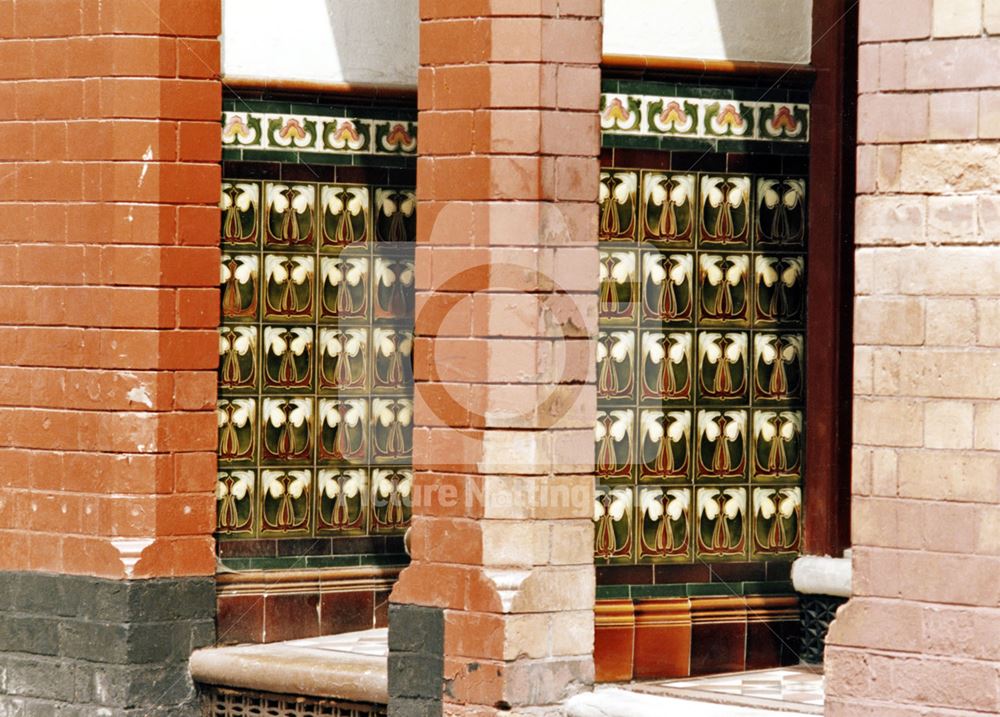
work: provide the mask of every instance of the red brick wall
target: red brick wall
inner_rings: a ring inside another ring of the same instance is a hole
[[[218,0],[1,0],[0,5],[0,569],[50,571],[110,577],[211,574],[214,570],[215,386],[218,266],[219,122],[221,107],[219,60],[220,4]]]
[[[449,686],[446,700],[456,705],[548,705],[592,680],[594,577],[592,550],[594,367],[598,280],[597,229],[600,2],[596,0],[549,0],[545,2],[449,2],[421,1],[419,96],[418,224],[412,565],[403,572],[391,600],[444,609],[444,672]],[[427,500],[427,487],[447,490]]]
[[[853,511],[854,597],[832,626],[827,654],[827,715],[895,717],[997,713],[1000,708],[1000,401],[1000,161],[1000,77],[996,70],[1000,49],[1000,2],[991,0],[863,0],[860,7],[859,96],[856,261]]]

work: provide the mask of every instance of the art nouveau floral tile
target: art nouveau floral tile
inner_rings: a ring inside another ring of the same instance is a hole
[[[693,462],[691,458],[692,432],[692,412],[688,410],[664,410],[644,408],[639,411],[639,482],[690,482]]]
[[[692,402],[694,394],[694,331],[655,331],[643,329],[639,333],[641,370],[639,392],[639,398],[641,403],[681,403],[688,404]]]
[[[691,489],[672,486],[661,486],[649,487],[643,486],[638,489],[638,504],[637,557],[640,562],[685,562],[691,559],[693,542],[691,538],[691,526],[693,510]]]
[[[251,392],[256,393],[259,387],[258,379],[259,339],[257,326],[232,325],[219,327],[219,384],[220,390],[237,393]]]
[[[369,329],[345,326],[338,328],[319,328],[318,367],[319,393],[342,395],[356,394],[363,395],[370,391],[368,380],[370,360]]]
[[[805,180],[793,178],[763,178],[757,178],[756,189],[756,246],[761,249],[772,247],[778,249],[787,247],[793,249],[803,247],[805,239],[807,220],[806,189]]]
[[[710,403],[746,403],[749,393],[750,376],[749,365],[749,332],[735,331],[702,331],[697,333],[697,343],[698,397],[701,402]]]
[[[600,101],[600,120],[602,130],[612,130],[620,132],[632,132],[641,130],[643,101],[641,97],[615,94],[602,94]]]
[[[633,482],[633,466],[636,454],[636,411],[630,408],[598,410],[595,428],[595,459],[597,480],[607,483]]]
[[[754,316],[753,321],[755,327],[792,327],[802,325],[805,319],[805,262],[803,256],[781,256],[757,254],[754,257]]]
[[[752,475],[755,480],[772,480],[795,481],[801,479],[804,442],[802,412],[797,410],[755,410],[753,414],[752,451]]]
[[[671,247],[688,248],[693,246],[695,235],[697,214],[696,209],[696,176],[692,174],[676,174],[656,172],[642,172],[641,230],[639,239],[649,242],[662,243]]]
[[[321,322],[329,320],[355,320],[366,319],[369,314],[371,305],[370,290],[371,279],[370,275],[371,259],[364,253],[347,250],[335,256],[323,256],[319,258],[320,265],[319,316]]]
[[[800,549],[801,537],[802,494],[800,486],[788,487],[759,487],[753,489],[752,554],[768,556],[797,553]]]
[[[253,535],[255,531],[255,519],[256,471],[248,469],[234,469],[219,472],[216,486],[217,520],[217,530],[233,535]]]
[[[259,281],[259,257],[255,254],[235,254],[223,253],[221,257],[220,278],[220,290],[222,306],[222,318],[226,323],[251,322],[258,320],[259,312],[260,286]]]
[[[260,471],[260,484],[258,507],[260,514],[260,535],[265,536],[287,536],[309,534],[311,528],[310,521],[312,511],[313,475],[310,469],[283,468],[277,469],[265,468]]]
[[[314,329],[310,326],[263,326],[263,391],[271,393],[302,392],[314,392]]]
[[[393,188],[381,188],[375,190],[374,214],[375,218],[375,240],[381,242],[408,242],[412,243],[416,241],[416,195],[415,191]]]
[[[736,249],[750,247],[752,222],[751,203],[751,180],[748,176],[713,175],[702,175],[700,183],[700,246],[705,247],[720,247],[726,249]]]
[[[748,552],[749,512],[747,488],[743,487],[700,487],[696,489],[696,555],[702,559],[737,558],[745,558]]]
[[[754,119],[752,107],[739,101],[729,100],[707,101],[704,108],[705,124],[705,131],[708,136],[731,138],[741,138],[754,136]]]
[[[309,397],[275,397],[262,399],[261,452],[261,463],[277,462],[302,464],[312,462],[314,438],[314,400]]]
[[[413,476],[412,468],[392,467],[374,468],[371,473],[371,533],[398,533],[403,531],[409,522],[412,510],[411,499]]]
[[[716,325],[734,327],[749,326],[751,287],[751,258],[749,254],[728,254],[698,253],[698,321],[701,326],[712,326]]]
[[[636,330],[599,330],[597,349],[597,383],[599,400],[634,400],[636,395],[637,335]]]
[[[393,250],[384,245],[376,250],[373,262],[373,320],[385,320],[412,321],[415,299],[415,262],[412,249]]]
[[[804,385],[804,343],[802,335],[797,333],[773,333],[755,332],[753,336],[753,394],[755,402],[777,403],[802,400]]]
[[[320,217],[321,248],[326,249],[350,246],[367,242],[370,234],[370,196],[368,187],[345,185],[320,185]]]
[[[220,464],[252,464],[256,457],[257,433],[257,401],[252,398],[221,398],[217,404],[219,460]]]
[[[369,473],[367,469],[356,467],[319,468],[317,475],[316,510],[316,533],[321,534],[337,534],[341,535],[364,534],[367,530],[367,516],[369,485]]]
[[[698,410],[695,438],[696,468],[696,479],[700,482],[742,481],[746,479],[748,463],[748,435],[749,431],[747,410],[741,409],[734,410]]]
[[[315,257],[306,255],[283,255],[269,254],[264,256],[263,320],[304,322],[313,320],[315,315]]]
[[[221,238],[223,245],[241,247],[256,247],[260,242],[260,208],[261,186],[258,182],[242,181],[223,181],[220,206],[222,222]]]
[[[412,155],[416,153],[417,143],[417,123],[410,121],[394,120],[390,121],[376,121],[372,122],[375,132],[375,141],[374,146],[376,152],[384,152],[389,154]]]
[[[607,324],[617,323],[634,324],[639,309],[638,252],[633,250],[610,251],[602,249],[599,253],[600,261],[600,273],[599,316]]]
[[[679,326],[692,326],[694,319],[694,298],[695,294],[694,275],[694,255],[690,253],[663,252],[656,250],[643,250],[641,254],[641,320],[645,323],[653,322]]]
[[[600,207],[599,238],[604,241],[631,240],[636,239],[638,207],[637,197],[638,191],[638,173],[634,171],[606,171],[600,173],[600,184],[599,197]]]
[[[405,397],[378,397],[371,400],[371,434],[372,460],[377,463],[385,463],[399,466],[407,464],[412,451],[413,411],[413,400]]]
[[[600,487],[596,490],[594,504],[595,540],[595,559],[612,563],[632,562],[634,556],[635,534],[633,523],[635,491],[631,486],[606,488]]]
[[[362,464],[366,462],[369,456],[369,401],[364,398],[321,398],[318,402],[318,422],[319,426],[318,461],[325,463],[343,463]]]
[[[288,249],[311,249],[315,242],[316,186],[311,184],[289,184],[266,182],[264,186],[264,246]]]
[[[376,326],[372,331],[372,369],[373,391],[377,393],[407,389],[412,390],[413,380],[413,333],[409,330],[392,327]]]

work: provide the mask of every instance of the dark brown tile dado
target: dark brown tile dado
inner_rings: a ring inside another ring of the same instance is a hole
[[[264,642],[271,642],[319,636],[319,593],[311,594],[276,594],[266,595],[264,599],[265,608],[264,625]]]
[[[743,671],[746,664],[747,627],[745,602],[743,597],[707,597],[692,599],[692,629],[691,676],[717,673]]]
[[[690,662],[692,646],[692,629],[690,600],[686,598],[638,600],[635,605],[636,621],[635,634],[634,679],[685,677],[690,674]]]
[[[594,648],[595,678],[597,682],[621,682],[633,679],[633,663],[635,632],[635,618],[632,600],[609,600],[598,602],[595,608],[595,644]]]
[[[320,634],[326,635],[370,629],[374,626],[374,590],[352,592],[333,592],[320,594]]]
[[[263,640],[264,622],[264,597],[260,595],[232,595],[230,596],[219,596],[217,604],[217,643],[223,645],[246,643],[259,643]]]
[[[747,597],[748,623],[746,669],[751,670],[798,664],[799,635],[800,629],[798,599],[792,596]]]
[[[384,590],[374,592],[374,624],[376,628],[388,627],[388,619],[389,597],[392,590]]]
[[[623,565],[619,566],[596,566],[596,579],[598,585],[633,585],[652,584],[654,574],[653,565],[638,565],[634,566]]]

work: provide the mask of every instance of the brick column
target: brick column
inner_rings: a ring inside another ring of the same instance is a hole
[[[495,1],[491,2],[422,2],[420,36],[417,289],[412,565],[404,571],[392,597],[390,616],[390,715],[491,715],[500,710],[549,706],[592,683],[594,572],[592,561],[594,366],[598,284],[597,229],[600,0]]]
[[[181,715],[195,708],[185,663],[191,650],[214,639],[214,568],[215,392],[220,170],[219,1],[213,0],[0,0],[0,694],[0,714],[118,714]]]
[[[854,562],[853,597],[831,627],[827,660],[827,715],[896,717],[993,713],[1000,710],[1000,413],[1000,79],[995,70],[1000,53],[1000,8],[998,0],[862,0],[860,8],[860,70],[855,329],[853,524]]]

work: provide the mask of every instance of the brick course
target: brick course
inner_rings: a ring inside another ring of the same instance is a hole
[[[406,630],[414,605],[443,613],[444,657],[440,674],[418,676],[438,683],[419,693],[391,691],[390,714],[492,714],[496,711],[550,705],[591,683],[594,588],[591,514],[593,477],[594,347],[597,319],[597,225],[600,2],[559,0],[542,2],[439,2],[421,1],[421,61],[418,96],[421,132],[417,180],[419,201],[415,373],[414,488],[443,486],[454,499],[414,500],[411,566],[404,571],[392,595],[398,617],[390,620],[390,634]]]
[[[854,596],[832,625],[827,653],[827,715],[856,717],[983,713],[1000,710],[1000,642],[995,634],[1000,597],[997,531],[1000,465],[997,440],[1000,313],[994,310],[1000,290],[1000,243],[994,230],[997,196],[995,121],[996,76],[986,71],[1000,49],[995,2],[952,0],[893,2],[861,0],[861,22],[855,328],[853,533],[854,553]]]
[[[97,1],[5,0],[0,9],[0,293],[0,570],[44,570],[112,578],[205,575],[213,574],[216,325],[218,321],[218,214],[221,96],[219,70],[220,3],[214,0]],[[148,541],[142,548],[121,548],[125,537]]]

